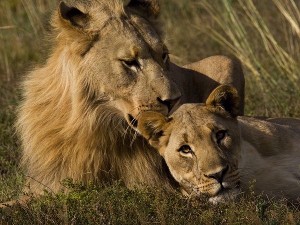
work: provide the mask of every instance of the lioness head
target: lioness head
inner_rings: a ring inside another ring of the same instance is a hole
[[[52,23],[58,32],[56,38],[61,48],[60,53],[69,55],[68,59],[60,57],[64,64],[73,64],[73,68],[66,66],[67,70],[77,68],[69,73],[77,77],[68,77],[70,85],[82,87],[73,89],[82,90],[81,96],[95,105],[105,103],[116,109],[120,115],[126,119],[129,124],[136,126],[136,119],[141,111],[154,110],[166,115],[180,98],[181,94],[174,82],[170,79],[168,50],[162,40],[153,20],[158,16],[159,6],[156,0],[140,0],[82,1],[61,2],[57,13],[53,18]]]
[[[237,91],[231,86],[222,85],[216,88],[209,96],[205,104],[186,104],[181,106],[171,117],[167,117],[157,112],[144,112],[139,121],[138,129],[143,136],[149,140],[150,144],[158,150],[165,160],[173,177],[187,193],[199,195],[204,194],[211,196],[210,201],[215,202],[223,201],[228,198],[232,198],[236,195],[239,185],[239,178],[238,165],[240,154],[240,142],[239,129],[236,117],[238,113],[239,101]]]

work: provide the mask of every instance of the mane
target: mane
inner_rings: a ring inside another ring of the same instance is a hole
[[[161,157],[139,136],[129,127],[118,111],[109,105],[110,99],[104,96],[95,95],[94,91],[86,80],[80,65],[83,59],[70,53],[81,51],[93,37],[93,29],[88,35],[77,32],[75,38],[72,30],[68,29],[59,19],[57,11],[52,18],[52,24],[54,32],[55,45],[49,58],[44,65],[31,72],[23,83],[24,99],[19,109],[16,127],[21,139],[23,149],[22,166],[26,169],[28,192],[41,193],[45,188],[57,192],[61,187],[60,182],[64,179],[68,178],[85,183],[93,182],[98,183],[121,179],[127,187],[131,187],[139,184],[168,185],[168,180],[164,171]],[[118,0],[101,2],[103,9],[103,17],[97,18],[105,25],[107,19],[113,15],[124,15],[124,9]],[[99,9],[100,1],[84,1],[77,3],[79,7],[88,7],[90,11]]]
[[[63,60],[57,60],[48,65],[33,72],[29,76],[38,75],[41,79],[30,79],[24,83],[25,96],[31,96],[26,104],[21,105],[17,126],[23,146],[22,166],[27,169],[26,173],[43,185],[30,183],[31,191],[48,187],[55,191],[60,187],[60,181],[66,178],[71,178],[75,181],[90,182],[104,182],[121,179],[129,186],[139,183],[161,183],[163,175],[160,158],[153,149],[148,146],[141,137],[137,137],[133,130],[126,123],[116,110],[107,105],[107,99],[97,99],[97,103],[90,100],[94,98],[86,86],[78,90],[75,82],[65,77],[70,77],[70,73],[76,73],[76,68],[73,72],[64,63],[67,59],[66,55]],[[36,82],[42,82],[36,88]],[[28,103],[32,108],[27,108]]]

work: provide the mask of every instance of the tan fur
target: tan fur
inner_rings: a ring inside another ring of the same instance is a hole
[[[134,123],[141,111],[154,110],[167,115],[171,107],[176,108],[175,103],[179,106],[178,98],[182,95],[181,102],[191,102],[195,100],[190,92],[193,84],[196,96],[202,91],[206,91],[206,87],[212,88],[220,82],[231,83],[233,77],[242,77],[234,84],[241,90],[239,95],[243,96],[243,75],[237,62],[221,56],[212,57],[208,62],[217,62],[207,74],[201,74],[201,66],[194,71],[178,67],[168,61],[166,48],[161,38],[156,21],[158,6],[155,0],[150,0],[151,4],[141,4],[135,0],[122,2],[117,0],[107,1],[71,1],[61,4],[52,17],[53,35],[53,50],[46,63],[27,75],[23,84],[23,100],[20,106],[17,124],[17,128],[23,147],[22,163],[27,175],[26,190],[38,194],[42,193],[44,189],[56,192],[62,188],[61,181],[68,178],[85,183],[91,182],[100,183],[120,179],[129,187],[141,184],[170,187],[170,183],[161,158],[134,130]],[[221,80],[217,75],[222,69],[225,75]],[[138,60],[139,66],[131,65]]]
[[[156,112],[145,112],[141,116],[138,128],[141,132],[159,152],[164,158],[174,178],[188,194],[199,195],[205,194],[211,196],[210,201],[214,203],[223,202],[235,198],[240,191],[248,191],[250,186],[258,194],[266,194],[271,198],[277,198],[284,197],[293,201],[300,201],[300,151],[299,147],[300,141],[300,120],[295,118],[277,118],[264,120],[248,117],[236,117],[235,111],[238,107],[237,93],[231,86],[219,86],[209,97],[206,104],[186,104],[181,106],[169,119]],[[181,146],[189,146],[192,151],[184,153]],[[220,131],[226,131],[224,137],[217,139]]]

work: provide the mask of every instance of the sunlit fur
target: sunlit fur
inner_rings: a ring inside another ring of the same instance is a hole
[[[146,144],[142,138],[136,136],[125,120],[119,105],[116,107],[114,96],[102,94],[98,80],[93,79],[91,59],[99,67],[100,75],[107,74],[111,76],[121,76],[117,74],[113,74],[104,55],[98,53],[92,48],[90,54],[82,58],[81,53],[86,50],[95,35],[99,33],[100,39],[104,36],[109,36],[114,27],[110,25],[109,18],[116,18],[117,23],[121,23],[122,18],[125,14],[125,10],[121,1],[92,1],[89,3],[76,5],[82,11],[96,14],[88,28],[83,31],[74,29],[68,22],[63,20],[57,11],[52,18],[53,34],[53,48],[52,53],[45,64],[35,69],[27,75],[23,83],[23,100],[20,106],[18,115],[17,128],[22,144],[23,151],[22,162],[26,177],[26,191],[38,194],[42,193],[44,189],[56,192],[62,188],[61,181],[66,178],[70,178],[77,182],[87,183],[92,182],[98,183],[121,179],[129,187],[141,184],[151,185],[168,186],[168,180],[162,166],[162,158]],[[106,30],[99,31],[104,25]],[[111,39],[119,38],[114,34]],[[149,90],[140,87],[144,92]],[[111,53],[118,49],[110,49]],[[113,85],[113,83],[107,83],[103,85]]]
[[[161,157],[128,124],[137,120],[141,112],[151,110],[167,115],[168,107],[157,99],[182,99],[176,107],[183,103],[204,101],[212,89],[221,83],[231,84],[237,88],[243,102],[244,92],[244,76],[239,62],[226,56],[213,56],[183,67],[179,67],[164,59],[168,52],[161,36],[161,27],[156,19],[159,9],[157,0],[142,1],[138,0],[67,0],[66,4],[60,6],[76,8],[74,17],[68,18],[73,15],[57,8],[51,20],[52,28],[52,52],[45,64],[36,68],[26,76],[22,84],[23,96],[18,115],[17,128],[23,148],[22,165],[25,170],[27,191],[41,194],[45,188],[55,192],[62,188],[61,181],[68,177],[77,182],[89,183],[87,182],[102,183],[120,179],[129,187],[141,184],[170,187],[167,168],[163,168]],[[123,59],[138,59],[141,64],[139,69],[125,67]],[[243,103],[239,112],[243,114]]]

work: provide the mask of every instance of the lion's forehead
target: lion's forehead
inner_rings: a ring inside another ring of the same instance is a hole
[[[158,53],[162,52],[165,47],[164,43],[154,28],[152,28],[150,24],[144,24],[147,22],[139,23],[141,24],[136,23],[129,19],[111,18],[107,18],[107,22],[102,24],[103,28],[100,29],[100,36],[103,35],[110,40],[110,37],[114,36],[115,43],[119,41],[122,45],[124,50],[129,51],[132,49],[135,49],[140,53],[146,50],[147,52],[152,51]]]
[[[139,33],[148,44],[152,46],[153,50],[158,51],[159,51],[163,48],[164,44],[160,36],[153,26],[148,22],[144,19],[139,17],[132,17],[131,20],[131,24]]]
[[[234,120],[232,118],[223,116],[220,114],[211,111],[209,108],[202,104],[183,104],[172,116],[173,119],[176,126],[173,127],[197,127],[198,129],[202,127],[205,128],[213,129],[213,127],[216,127],[223,128],[227,126],[231,127]]]
[[[117,8],[118,4],[110,4],[102,3],[96,4],[95,2],[95,6],[88,10],[91,15],[91,20],[92,22],[89,29],[91,33],[99,32],[101,37],[102,34],[108,37],[114,36],[114,39],[126,40],[128,43],[132,43],[132,45],[136,45],[144,49],[147,47],[151,49],[156,52],[161,52],[165,46],[158,31],[156,30],[154,25],[149,21],[140,16],[133,14],[125,12],[121,5]]]
[[[200,118],[192,116],[187,113],[183,114],[181,114],[174,117],[174,121],[171,127],[170,143],[173,145],[187,144],[191,144],[195,146],[197,145],[204,140],[205,140],[205,135],[207,135],[208,134],[210,129],[207,125],[207,121],[205,121],[201,116]]]
[[[186,106],[182,106],[172,115],[173,121],[172,125],[168,128],[171,132],[170,141],[174,143],[188,143],[196,145],[202,145],[206,142],[209,142],[211,139],[211,133],[217,130],[230,130],[230,133],[235,134],[237,128],[237,124],[231,120],[215,114],[211,112],[204,106],[200,104],[187,104]]]
[[[177,129],[193,131],[201,130],[207,128],[209,128],[209,124],[214,123],[219,123],[217,116],[207,110],[206,107],[199,104],[195,104],[191,105],[186,105],[186,108],[184,105],[179,108],[174,114],[172,117],[174,121],[174,129],[178,128]]]
[[[99,30],[105,27],[109,27],[109,29],[113,29],[118,32],[122,31],[130,31],[127,33],[134,34],[139,34],[144,37],[146,41],[152,44],[161,44],[161,38],[158,32],[155,28],[151,22],[140,16],[133,14],[127,14],[122,10],[112,10],[111,8],[103,7],[94,8],[91,12],[93,20],[93,25],[94,29]]]

